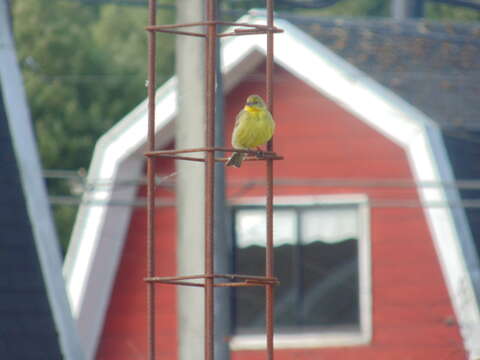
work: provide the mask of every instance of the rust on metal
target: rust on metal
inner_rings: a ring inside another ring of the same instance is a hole
[[[206,153],[205,180],[205,274],[209,276],[205,280],[204,288],[205,304],[204,316],[205,320],[205,337],[204,342],[205,360],[214,360],[214,281],[211,277],[214,273],[214,221],[214,173],[214,153],[210,151]],[[214,21],[216,12],[216,0],[206,0],[206,6],[207,34],[206,41],[206,135],[205,142],[208,148],[214,147],[215,129],[215,98],[216,76],[216,25]]]
[[[201,274],[197,275],[180,276],[160,277],[148,277],[143,280],[150,282],[160,282],[181,281],[185,280],[206,279],[224,279],[232,281],[240,280],[244,280],[254,284],[256,282],[261,283],[268,283],[277,284],[278,280],[274,277],[267,278],[269,277],[250,275],[228,274],[214,274],[210,275],[206,274]]]
[[[205,37],[205,34],[192,32],[184,31],[173,30],[167,29],[163,29],[147,28],[148,31],[153,32],[160,32],[173,34],[178,35],[184,35],[198,37]]]
[[[270,151],[266,151],[244,150],[229,148],[221,147],[214,147],[210,148],[182,149],[155,151],[149,151],[144,153],[145,156],[150,157],[159,157],[172,158],[180,160],[186,160],[200,162],[206,162],[208,157],[199,157],[176,155],[181,154],[197,152],[213,152],[217,151],[232,152],[237,152],[244,153],[248,155],[244,159],[244,161],[259,161],[268,159],[275,160],[283,160],[284,158],[274,152]],[[214,162],[221,162],[225,163],[230,158],[226,157],[214,157]]]
[[[223,147],[201,147],[203,148],[183,149],[176,149],[156,151],[148,151],[144,154],[147,156],[159,156],[163,154],[177,154],[182,153],[203,152],[213,152],[217,151],[230,152],[237,152],[251,154],[256,154],[259,152],[255,150],[238,149]],[[275,153],[270,151],[265,151],[260,153],[275,155]]]
[[[254,28],[259,30],[275,32],[275,33],[279,32],[283,32],[283,30],[272,26],[257,24],[243,23],[231,22],[227,21],[211,20],[213,21],[196,22],[192,23],[176,24],[154,25],[150,25],[144,28],[148,31],[156,31],[160,32],[164,30],[168,30],[180,28],[201,26],[220,25],[226,26],[241,27],[247,27]]]
[[[235,29],[233,32],[225,33],[218,34],[218,37],[236,36],[247,35],[252,35],[274,33],[279,33],[283,32],[283,30],[276,28],[269,29],[265,28],[263,29]]]
[[[155,228],[154,224],[155,212],[155,159],[151,158],[147,158],[147,255],[147,276],[154,276],[155,272]],[[156,34],[150,31],[148,34],[148,134],[148,143],[147,147],[149,151],[155,150],[155,102],[156,80]],[[156,312],[155,305],[155,287],[153,283],[147,283],[147,310],[148,314],[147,329],[148,355],[150,360],[155,359],[156,338],[155,317]],[[150,26],[156,26],[156,0],[149,0],[149,13],[148,17]]]
[[[266,266],[265,273],[266,277],[274,277],[274,271],[273,236],[273,161],[267,158],[266,163],[267,193],[266,198]],[[265,289],[266,305],[265,309],[266,313],[266,333],[267,355],[267,360],[273,360],[274,356],[273,349],[274,323],[274,286],[270,284]],[[273,31],[267,32],[266,77],[266,96],[267,106],[273,116],[274,112],[273,105],[273,68],[274,64],[273,59]],[[267,10],[267,28],[273,29],[273,0],[266,0]],[[267,151],[273,151],[273,139],[268,142],[267,147]]]
[[[274,277],[273,248],[273,162],[284,158],[273,151],[273,140],[268,141],[267,151],[242,150],[223,147],[214,147],[215,129],[214,122],[215,112],[216,64],[216,42],[219,37],[267,34],[266,89],[266,99],[269,110],[273,113],[273,35],[284,31],[273,25],[273,0],[266,0],[267,10],[267,25],[220,21],[216,19],[216,0],[206,0],[206,21],[182,24],[156,25],[156,0],[149,0],[149,22],[146,28],[148,35],[148,146],[146,154],[147,162],[147,275],[144,280],[147,284],[148,348],[148,360],[154,360],[156,339],[155,328],[155,287],[156,283],[183,286],[204,287],[205,305],[204,313],[205,319],[205,360],[214,360],[214,301],[213,292],[215,287],[244,287],[261,286],[265,288],[266,303],[266,321],[267,359],[273,360],[274,288],[280,282]],[[265,259],[265,276],[231,274],[215,274],[214,263],[214,189],[214,162],[225,162],[227,158],[214,156],[216,151],[246,153],[246,161],[266,161],[266,217],[267,231]],[[162,277],[155,276],[155,160],[158,156],[205,163],[205,252],[204,257],[205,263],[204,274],[194,275]],[[155,92],[156,82],[155,65],[156,61],[155,38],[156,32],[160,32],[205,38],[206,54],[206,120],[205,147],[190,149],[179,149],[156,151],[155,146]],[[205,33],[176,30],[193,26],[204,26]],[[236,28],[227,33],[217,33],[217,26],[232,26]],[[203,158],[184,154],[203,152]]]
[[[186,160],[198,162],[206,162],[205,158],[194,157],[165,154],[161,157],[170,158],[181,160]],[[244,161],[259,161],[267,159],[278,160],[283,160],[283,156],[272,155],[268,155],[268,154],[260,157],[254,156],[256,157],[249,156],[251,157],[246,157],[242,160]],[[222,162],[224,163],[230,159],[226,157],[215,157],[214,160],[216,162]]]

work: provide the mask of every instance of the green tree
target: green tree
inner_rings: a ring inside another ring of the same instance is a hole
[[[87,168],[97,139],[145,97],[146,35],[144,28],[147,18],[146,8],[126,8],[112,5],[88,6],[74,1],[56,0],[17,0],[13,4],[14,31],[19,60],[22,69],[43,166],[47,169],[72,169]],[[76,210],[70,206],[54,206],[54,213],[60,238],[63,246],[67,245]],[[172,73],[173,39],[163,38],[159,42],[163,56],[159,64],[160,81]],[[69,182],[51,181],[48,185],[50,195],[71,195]],[[168,13],[163,18],[172,18],[173,13]]]
[[[371,16],[388,16],[389,6],[389,1],[381,0],[342,0],[330,6],[314,8],[302,8],[299,4],[303,3],[312,4],[311,0],[286,0],[284,1],[278,0],[275,5],[275,10],[280,13],[293,13],[307,15],[332,16],[345,16],[349,17],[360,16],[364,17]],[[265,0],[235,0],[222,3],[222,8],[229,10],[242,10],[246,11],[252,8],[265,8]]]
[[[454,22],[459,22],[480,21],[480,12],[473,9],[462,7],[449,5],[430,2],[427,2],[425,9],[425,15],[427,19]]]

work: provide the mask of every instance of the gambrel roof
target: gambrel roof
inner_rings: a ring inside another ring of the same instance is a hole
[[[433,183],[439,185],[434,187],[418,186],[418,194],[423,204],[440,203],[445,206],[425,206],[424,208],[452,303],[458,319],[466,348],[473,359],[480,356],[480,315],[476,290],[479,267],[471,234],[463,208],[450,204],[458,204],[460,200],[457,190],[445,184],[453,184],[454,178],[439,123],[383,85],[351,64],[301,29],[285,19],[276,19],[275,24],[286,31],[275,36],[275,62],[282,67],[401,147],[407,155],[415,180],[419,183]],[[87,356],[94,354],[106,311],[130,217],[130,208],[126,206],[109,206],[95,205],[97,201],[114,203],[134,200],[136,189],[121,187],[120,181],[140,176],[143,168],[147,128],[147,106],[145,100],[99,140],[97,144],[88,177],[89,182],[105,181],[114,185],[86,193],[77,218],[65,267],[70,299],[79,327]],[[266,52],[265,36],[257,35],[225,39],[222,43],[223,70],[226,93],[263,60]],[[157,104],[156,125],[157,143],[160,148],[170,143],[173,138],[173,125],[177,110],[177,95],[175,76],[158,89],[156,97]],[[255,11],[241,18],[238,22],[265,23],[265,19],[261,12]]]

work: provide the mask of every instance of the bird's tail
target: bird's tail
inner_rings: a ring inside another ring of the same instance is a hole
[[[225,165],[226,166],[234,166],[238,168],[241,167],[242,162],[245,154],[241,153],[234,152],[230,158],[228,160]]]

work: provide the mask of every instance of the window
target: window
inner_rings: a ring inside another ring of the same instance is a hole
[[[339,340],[346,335],[352,335],[358,339],[352,343],[364,342],[369,314],[365,314],[369,300],[360,295],[369,282],[367,278],[368,240],[366,236],[368,226],[367,221],[365,201],[330,201],[314,204],[276,205],[274,209],[274,241],[275,273],[281,282],[275,291],[275,323],[276,339],[296,337],[297,342],[304,338],[322,334],[323,339],[328,333],[335,334],[342,345],[346,342]],[[251,205],[233,207],[234,241],[234,273],[255,275],[264,274],[265,258],[265,210],[263,206]],[[264,334],[265,311],[264,288],[253,287],[233,290],[233,331],[238,341],[242,339],[255,339],[255,335]]]

